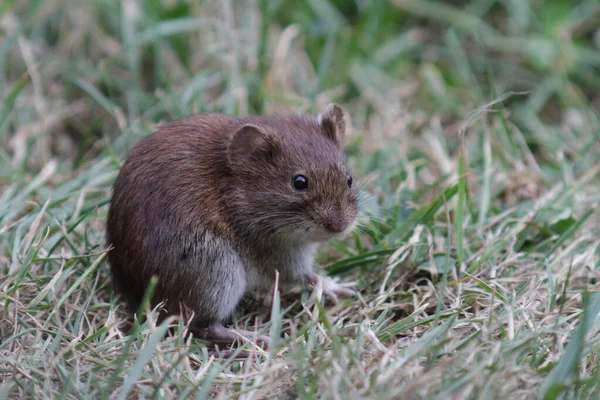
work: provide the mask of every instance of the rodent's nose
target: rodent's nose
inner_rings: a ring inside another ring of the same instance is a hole
[[[342,221],[338,221],[328,220],[325,225],[328,232],[333,233],[340,233],[344,231],[345,227],[346,227],[344,222]]]

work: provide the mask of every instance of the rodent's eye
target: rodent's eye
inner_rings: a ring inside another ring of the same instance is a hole
[[[306,177],[302,175],[298,175],[293,178],[293,187],[297,190],[302,191],[307,190],[308,186],[308,181]]]
[[[347,183],[349,188],[353,187],[352,186],[353,180],[352,178],[348,173],[347,178]]]

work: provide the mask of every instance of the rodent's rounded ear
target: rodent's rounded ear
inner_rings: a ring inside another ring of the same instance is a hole
[[[262,128],[253,124],[245,124],[234,133],[227,151],[230,164],[243,164],[249,156],[258,155],[265,159],[269,159],[273,157],[278,147],[277,141]]]
[[[324,134],[334,142],[337,147],[341,148],[343,144],[343,141],[346,129],[346,124],[343,111],[341,107],[334,103],[330,103],[319,116],[318,120]]]

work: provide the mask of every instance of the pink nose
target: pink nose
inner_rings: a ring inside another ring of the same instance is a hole
[[[326,229],[331,233],[342,233],[345,228],[345,224],[341,222],[335,221],[336,222],[330,221],[326,223]]]

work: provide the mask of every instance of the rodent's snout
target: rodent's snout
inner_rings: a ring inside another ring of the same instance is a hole
[[[334,236],[346,235],[354,228],[357,215],[357,209],[355,201],[353,197],[349,197],[349,199],[340,199],[331,203],[318,204],[316,208],[319,224],[322,230],[321,235],[325,234],[325,237],[330,238]]]
[[[340,210],[336,211],[338,212],[333,212],[323,218],[323,224],[326,231],[330,234],[340,234],[345,233],[348,229],[353,223],[353,220],[351,216]]]
[[[348,224],[344,221],[336,220],[332,219],[328,219],[325,223],[325,226],[328,232],[333,233],[340,233],[344,231],[347,225]]]

